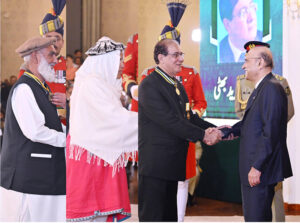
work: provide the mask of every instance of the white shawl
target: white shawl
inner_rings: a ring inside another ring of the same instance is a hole
[[[134,152],[138,147],[138,116],[136,112],[130,112],[123,107],[120,100],[121,92],[121,79],[116,79],[118,72],[120,61],[120,50],[116,50],[105,54],[92,56],[88,56],[84,63],[76,73],[75,83],[70,101],[70,134],[71,138],[70,147],[70,158],[74,158],[78,160],[83,152],[82,148],[89,150],[87,163],[94,158],[93,154],[97,156],[99,164],[99,158],[111,165],[118,168],[126,165],[129,156],[133,157]]]

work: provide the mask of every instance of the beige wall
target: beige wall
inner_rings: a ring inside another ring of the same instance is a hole
[[[38,28],[44,17],[49,11],[52,6],[51,0],[0,0],[1,8],[1,79],[7,78],[11,75],[18,75],[19,68],[23,61],[15,52],[15,49],[26,40],[31,37],[39,35]],[[65,8],[62,15],[65,22]],[[63,48],[61,53],[64,55],[66,50]]]
[[[122,42],[126,44],[128,37],[134,33],[139,32],[139,74],[145,68],[154,65],[153,54],[153,48],[163,27],[167,24],[170,18],[166,5],[160,0],[101,0],[101,36],[106,35],[117,41]],[[2,79],[18,73],[19,67],[22,63],[22,59],[14,52],[19,45],[27,39],[38,34],[38,27],[43,18],[51,6],[51,0],[1,0],[1,69]],[[178,27],[181,33],[181,46],[184,53],[185,51],[185,64],[194,66],[199,70],[199,43],[192,42],[191,37],[192,30],[199,27],[199,0],[190,0],[191,4],[188,5]],[[64,9],[62,16],[65,22],[65,27],[67,23]],[[62,53],[64,56],[66,51],[64,47]]]
[[[145,0],[101,0],[101,36],[107,36],[118,42],[122,42],[126,44],[129,37],[133,34],[138,32],[138,24],[137,19],[138,7],[138,3]],[[158,1],[160,0],[153,0]]]
[[[169,22],[170,18],[166,4],[163,4],[161,0],[141,0],[139,6],[138,16],[139,26],[139,75],[147,67],[155,65],[153,57],[153,50],[156,43],[161,32],[165,25]],[[199,0],[191,0],[184,13],[178,27],[181,33],[181,46],[182,50],[185,54],[185,60],[184,64],[197,67],[198,72],[200,65],[200,47],[199,43],[193,42],[191,38],[192,30],[199,27],[200,20],[199,15]]]

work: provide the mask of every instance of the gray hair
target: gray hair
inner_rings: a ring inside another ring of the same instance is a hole
[[[31,57],[31,53],[30,55],[27,55],[23,57],[23,58],[26,63],[30,61]]]

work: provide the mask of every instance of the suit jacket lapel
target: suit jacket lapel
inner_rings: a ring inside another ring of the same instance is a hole
[[[258,87],[254,89],[254,90],[250,96],[248,102],[247,101],[247,106],[245,112],[245,116],[247,112],[250,109],[257,97],[259,97],[259,93],[260,91],[263,87],[266,82],[271,79],[273,75],[271,74],[273,73],[269,73],[261,82]]]

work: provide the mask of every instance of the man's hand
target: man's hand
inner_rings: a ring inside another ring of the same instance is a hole
[[[230,134],[229,134],[227,138],[222,138],[223,142],[224,141],[234,140],[234,139],[238,138],[238,136],[234,136],[234,134],[232,133]],[[229,125],[223,125],[218,127],[217,128],[217,129],[222,130],[223,128],[227,128],[231,129],[233,127]],[[222,133],[222,137],[224,136],[223,131]]]
[[[124,91],[122,91],[120,98],[120,100],[122,104],[123,107],[127,108],[128,104],[129,104],[128,99],[128,97]]]
[[[228,125],[223,125],[216,128],[220,130],[223,128],[232,128],[232,126]]]
[[[222,135],[221,131],[216,128],[209,128],[205,130],[205,135],[203,141],[205,144],[209,145],[213,145],[217,143],[221,140],[222,136]]]
[[[260,183],[260,180],[261,172],[253,167],[252,166],[248,174],[248,180],[251,187],[256,186]]]
[[[65,93],[61,93],[57,92],[53,94],[51,98],[51,102],[57,106],[59,106],[65,108],[66,108],[66,95]]]

